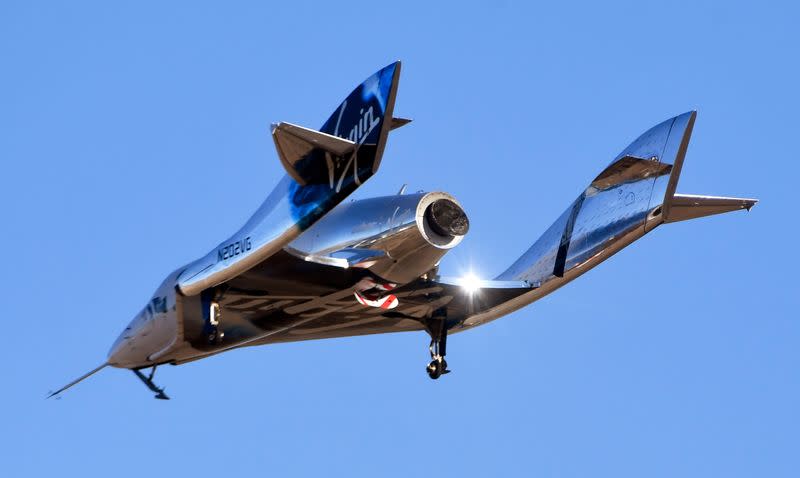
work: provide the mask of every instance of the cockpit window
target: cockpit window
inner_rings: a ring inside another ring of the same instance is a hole
[[[167,313],[167,301],[166,297],[157,297],[152,299],[152,304],[153,308],[156,313]]]

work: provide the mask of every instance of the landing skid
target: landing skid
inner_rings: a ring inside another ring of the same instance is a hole
[[[134,369],[132,370],[143,383],[152,391],[156,393],[154,398],[164,400],[169,400],[169,397],[164,393],[164,389],[156,386],[152,380],[154,376],[157,366],[153,366],[148,376],[146,376],[139,370],[143,369]]]

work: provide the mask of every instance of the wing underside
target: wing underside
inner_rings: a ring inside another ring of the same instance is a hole
[[[223,309],[226,340],[232,347],[395,332],[424,330],[424,320],[434,317],[445,317],[450,327],[455,327],[466,319],[533,290],[533,286],[521,281],[483,282],[477,290],[456,283],[421,278],[391,291],[398,301],[398,305],[390,310],[366,306],[356,301],[354,284],[359,283],[370,274],[363,269],[342,267],[307,261],[285,251],[281,251],[260,264],[224,284],[223,293],[217,300]]]

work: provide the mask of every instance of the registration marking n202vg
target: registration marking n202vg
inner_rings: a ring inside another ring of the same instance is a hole
[[[243,239],[226,245],[218,249],[218,261],[224,261],[249,251],[252,248],[251,239],[249,236]]]

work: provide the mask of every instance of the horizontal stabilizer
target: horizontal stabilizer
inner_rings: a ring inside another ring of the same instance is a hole
[[[692,195],[676,194],[671,198],[668,216],[663,219],[667,223],[676,222],[745,209],[749,210],[758,202],[756,199],[738,198]]]
[[[401,127],[406,125],[412,121],[411,119],[393,117],[391,120],[390,126],[390,130],[394,130]]]
[[[298,166],[301,160],[309,156],[312,151],[316,149],[341,157],[353,152],[356,146],[355,142],[331,135],[289,123],[283,122],[273,126],[272,136],[282,164],[289,175],[301,185],[307,184],[307,179]]]

